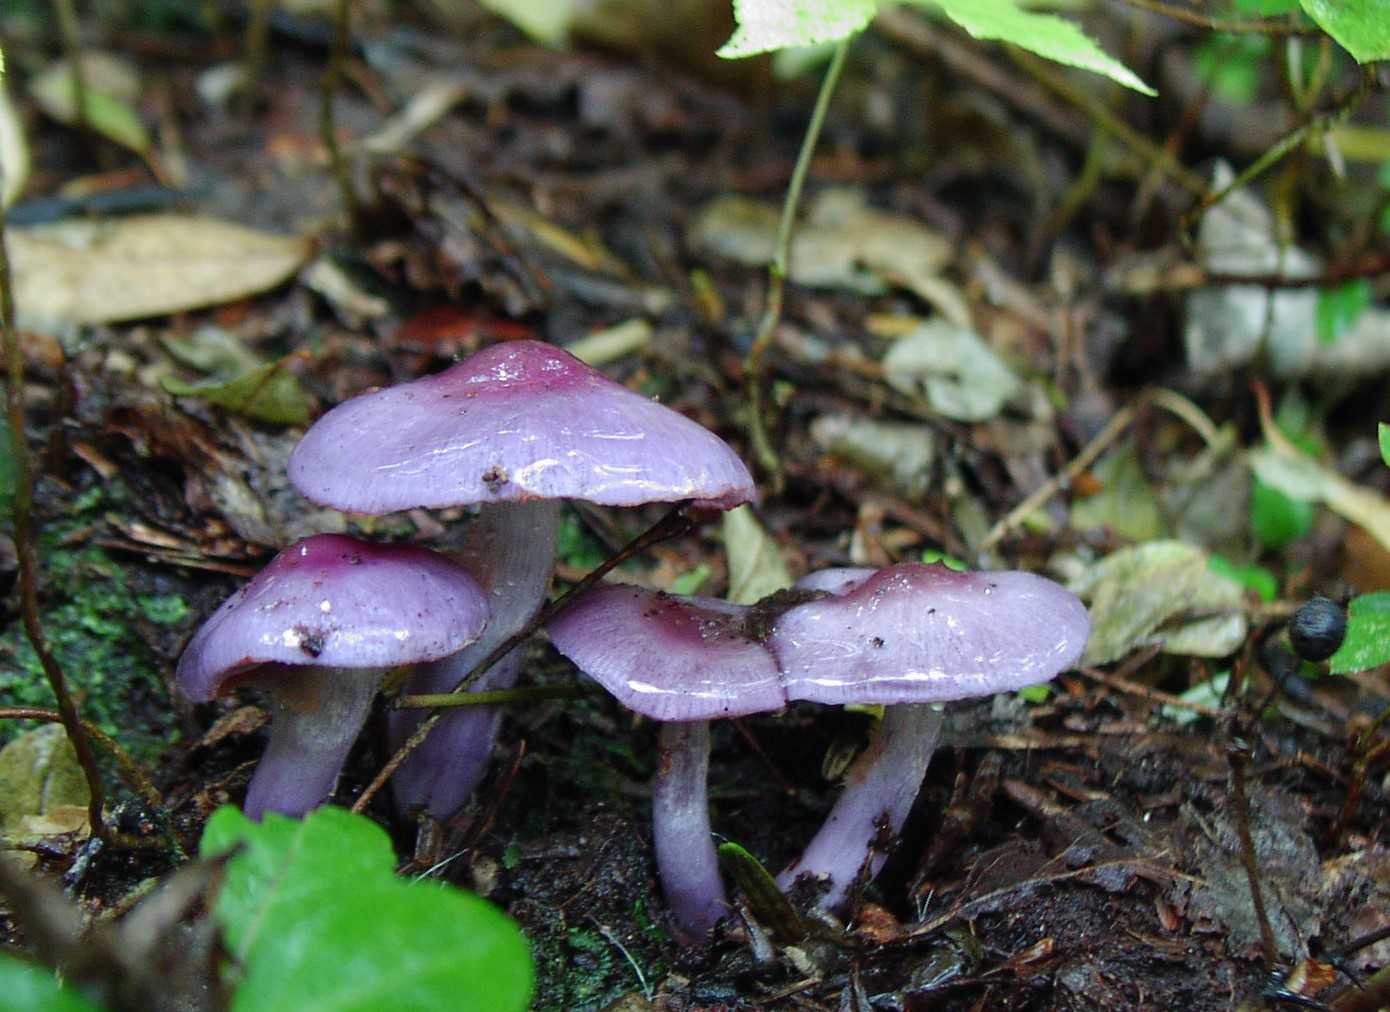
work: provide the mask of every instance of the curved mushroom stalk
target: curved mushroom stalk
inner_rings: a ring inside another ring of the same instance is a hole
[[[524,627],[544,604],[555,553],[562,504],[555,500],[535,500],[526,502],[489,504],[481,507],[458,559],[485,589],[492,617],[479,639],[456,654],[414,669],[403,691],[412,694],[447,693],[497,647]],[[462,707],[445,715],[420,746],[403,763],[393,778],[393,795],[402,814],[422,805],[437,819],[447,819],[460,809],[485,775],[500,722],[501,709],[495,706]],[[525,661],[525,647],[519,646],[494,664],[469,691],[507,689],[514,684]],[[387,719],[391,746],[397,749],[424,720],[422,711],[393,711]]]
[[[923,782],[942,727],[941,707],[930,704],[902,704],[887,707],[878,731],[867,750],[852,764],[842,793],[826,821],[799,858],[778,876],[778,883],[785,892],[804,875],[825,882],[827,887],[818,904],[829,911],[843,904],[856,880],[872,881],[887,858],[886,844],[897,837]]]
[[[730,911],[719,868],[710,828],[707,795],[709,751],[709,726],[707,720],[682,723],[663,723],[660,728],[658,766],[653,786],[653,829],[655,856],[663,891],[676,921],[678,938],[684,945],[702,942],[717,922]]]
[[[243,805],[246,816],[258,821],[267,810],[298,818],[324,802],[330,795],[349,752],[367,718],[385,671],[376,669],[320,667],[303,669],[294,683],[279,683],[272,690],[270,743],[253,776]]]

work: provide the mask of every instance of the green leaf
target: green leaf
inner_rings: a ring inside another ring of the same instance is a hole
[[[1188,689],[1179,696],[1184,702],[1212,707],[1220,707],[1229,681],[1229,672],[1223,672]],[[1166,703],[1161,709],[1161,715],[1181,726],[1196,721],[1201,715],[1196,711]]]
[[[1390,426],[1386,423],[1378,423],[1378,438],[1381,455],[1384,463],[1390,467]]]
[[[1300,9],[1299,0],[1234,0],[1233,7],[1234,12],[1238,14],[1269,16],[1291,13]]]
[[[578,0],[480,0],[481,6],[507,19],[535,41],[550,47],[560,47],[565,43],[579,8]]]
[[[1036,684],[1038,685],[1026,686],[1016,691],[1016,695],[1027,703],[1038,704],[1045,703],[1050,697],[1052,690],[1048,684]]]
[[[1278,580],[1271,571],[1262,566],[1237,564],[1222,556],[1214,554],[1209,558],[1208,569],[1256,593],[1264,602],[1271,602],[1276,599],[1278,591]]]
[[[668,593],[675,595],[695,595],[712,574],[711,567],[703,563],[677,576],[666,589]]]
[[[1260,83],[1261,63],[1272,47],[1268,37],[1215,33],[1201,40],[1195,51],[1195,68],[1199,77],[1210,85],[1214,93],[1227,101],[1237,104],[1249,104],[1257,97]]]
[[[1302,9],[1325,31],[1353,55],[1358,63],[1390,59],[1390,6],[1383,0],[1301,0]]]
[[[839,41],[863,29],[877,12],[877,0],[734,0],[735,32],[716,55],[724,58],[740,58],[780,49]]]
[[[1255,478],[1251,485],[1250,513],[1252,528],[1256,537],[1265,547],[1277,550],[1306,534],[1311,528],[1316,516],[1316,506],[1311,502],[1293,497]]]
[[[4,1012],[98,1012],[98,1007],[75,992],[60,987],[53,972],[45,967],[25,962],[7,955],[0,955],[0,1009]]]
[[[526,941],[510,918],[476,896],[433,882],[406,882],[393,875],[394,855],[387,833],[369,819],[327,806],[298,821],[271,813],[258,825],[230,806],[213,814],[200,845],[204,857],[236,849],[214,912],[239,972],[232,1012],[365,1012],[385,1008],[448,1008],[523,1012],[528,1007],[533,973]]]
[[[968,571],[969,568],[965,562],[938,549],[923,549],[921,556],[921,561],[928,564],[935,563],[940,563],[953,571],[962,572]]]
[[[281,424],[300,424],[309,417],[309,402],[294,374],[281,361],[258,367],[229,380],[190,384],[171,376],[162,378],[162,386],[173,395],[195,397],[258,420]]]
[[[1014,0],[907,0],[917,6],[938,6],[947,17],[977,39],[1003,41],[1063,64],[1099,73],[1151,97],[1157,93],[1120,62],[1109,56],[1075,24],[1057,16],[1022,9]]]
[[[1378,591],[1353,598],[1348,605],[1347,633],[1341,646],[1329,660],[1330,671],[1335,674],[1345,674],[1366,670],[1390,662],[1390,591]]]
[[[1324,345],[1333,343],[1353,326],[1372,301],[1372,289],[1368,279],[1355,279],[1335,288],[1326,288],[1319,291],[1316,312],[1316,326],[1319,339]]]

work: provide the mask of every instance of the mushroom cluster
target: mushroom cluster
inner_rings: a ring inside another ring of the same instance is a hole
[[[492,346],[438,374],[355,397],[326,413],[305,435],[289,459],[289,479],[308,499],[347,513],[381,514],[414,508],[477,507],[454,562],[418,549],[388,549],[338,537],[309,539],[287,550],[207,621],[180,661],[177,682],[186,696],[202,701],[243,684],[276,686],[286,665],[313,672],[294,683],[308,688],[276,690],[271,747],[251,787],[247,811],[298,814],[324,801],[381,681],[381,668],[408,665],[406,692],[448,692],[494,650],[528,624],[544,602],[553,565],[562,499],[572,498],[615,507],[661,502],[724,510],[755,498],[754,482],[737,455],[714,434],[680,414],[630,391],[556,347],[532,340]],[[496,707],[468,707],[449,714],[396,774],[392,787],[402,812],[424,807],[436,818],[448,818],[464,803],[485,773],[500,717]],[[509,687],[519,674],[523,653],[514,649],[472,686],[472,691]],[[287,761],[296,748],[310,748],[325,756],[300,783]],[[393,748],[408,737],[422,718],[405,710],[388,719]],[[342,710],[331,749],[323,732],[305,714]],[[415,568],[439,582],[432,599],[408,582]],[[346,701],[348,681],[325,671],[369,666]],[[372,564],[361,569],[331,560],[334,551]],[[350,591],[328,589],[355,573]],[[443,567],[454,575],[457,586],[443,587]],[[385,562],[396,551],[406,553],[394,568]],[[349,644],[369,660],[358,664]],[[383,648],[395,636],[399,650]]]
[[[943,702],[1011,690],[1049,680],[1078,660],[1090,632],[1086,609],[1074,595],[1046,578],[1023,572],[957,572],[942,565],[900,564],[882,570],[834,569],[808,575],[790,592],[747,607],[620,586],[596,587],[548,626],[555,647],[630,709],[663,723],[653,795],[653,833],[659,876],[680,932],[687,942],[701,939],[728,910],[709,827],[706,784],[710,720],[782,709],[791,702],[883,704],[886,710],[874,740],[848,772],[841,796],[815,838],[778,880],[784,890],[805,879],[820,890],[818,903],[828,911],[842,907],[855,885],[876,875],[920,788],[941,729]]]

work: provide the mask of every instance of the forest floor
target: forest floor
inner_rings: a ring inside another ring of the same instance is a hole
[[[1242,1009],[1270,1003],[1263,926],[1288,989],[1324,1000],[1390,958],[1390,942],[1341,956],[1346,942],[1390,923],[1390,806],[1383,763],[1356,769],[1355,739],[1390,700],[1385,674],[1276,678],[1264,650],[1299,600],[1386,587],[1390,553],[1333,509],[1315,507],[1284,545],[1260,536],[1245,452],[1262,444],[1257,380],[1286,430],[1306,436],[1348,481],[1390,488],[1368,422],[1390,416],[1382,374],[1280,374],[1262,357],[1195,366],[1182,335],[1198,312],[1181,269],[1195,262],[1185,218],[1211,174],[1158,168],[1034,78],[1063,79],[944,31],[924,36],[899,19],[857,41],[810,173],[808,218],[782,324],[768,360],[784,486],[767,481],[757,514],[793,575],[835,565],[882,565],[937,550],[983,568],[1026,568],[1083,584],[1104,560],[1138,545],[1218,555],[1273,574],[1272,601],[1246,589],[1212,602],[1201,579],[1169,588],[1189,597],[1065,675],[1045,698],[1000,697],[951,706],[942,747],[889,863],[846,923],[757,959],[745,925],[727,924],[702,948],[673,942],[652,865],[649,808],[656,730],[600,692],[508,706],[492,775],[451,825],[420,828],[397,818],[383,794],[368,811],[393,833],[403,865],[474,889],[515,916],[536,949],[539,1009]],[[178,25],[88,24],[88,35],[137,69],[146,119],[158,124],[162,180],[131,154],[24,109],[36,170],[9,223],[17,231],[69,214],[198,214],[307,238],[305,267],[284,283],[216,307],[64,328],[23,316],[45,627],[89,717],[145,766],[190,849],[212,810],[239,801],[265,740],[266,715],[253,693],[195,707],[171,691],[181,647],[212,609],[288,542],[348,522],[297,497],[283,467],[305,425],[274,423],[162,385],[278,361],[313,417],[359,391],[428,373],[495,341],[527,337],[563,344],[618,334],[605,373],[710,427],[750,460],[742,363],[766,293],[767,216],[779,207],[816,93],[816,74],[773,85],[765,66],[703,60],[727,25],[607,49],[540,50],[497,20],[363,22],[335,112],[368,213],[359,237],[347,231],[317,125],[327,26],[286,15],[274,21],[253,109],[205,97],[209,69],[235,55],[241,37]],[[716,723],[710,777],[714,829],[777,871],[812,837],[835,795],[824,760],[865,741],[872,715],[798,703],[785,713]],[[1159,101],[1091,86],[1142,136],[1189,167],[1251,162],[1289,121],[1272,84],[1239,108],[1193,84],[1201,32],[1146,18]],[[1385,245],[1363,191],[1303,153],[1276,173],[1297,239],[1334,265]],[[172,852],[84,851],[82,826],[50,821],[37,861],[93,914],[122,908],[134,889],[177,865]],[[623,580],[722,596],[729,576],[718,521],[624,564]],[[565,516],[557,594],[661,515],[575,506]],[[938,372],[885,354],[917,338],[927,318],[967,322],[999,358]],[[0,646],[0,706],[52,706],[10,590]],[[467,520],[462,510],[350,521],[358,533],[449,549]],[[349,805],[385,762],[381,709],[354,752],[334,799]],[[1102,454],[986,545],[989,530],[1100,435]],[[16,80],[38,72],[46,37],[21,18],[0,21]],[[432,88],[446,110],[364,156],[393,111]],[[539,638],[530,648],[525,685],[577,685],[575,669]],[[1139,557],[1120,579],[1149,586],[1192,576],[1171,560]],[[1203,622],[1225,646],[1163,653],[1169,633]],[[168,257],[149,266],[151,287],[185,285],[174,228]],[[122,825],[137,828],[151,815],[116,787]],[[0,912],[0,942],[26,944],[20,925]],[[1263,893],[1264,926],[1252,901],[1250,867]],[[0,742],[35,725],[1,721]],[[767,206],[711,202],[735,193]]]

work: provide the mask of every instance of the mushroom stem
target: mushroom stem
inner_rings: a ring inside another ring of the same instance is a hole
[[[653,786],[653,827],[655,855],[662,887],[676,923],[679,940],[688,945],[703,941],[715,924],[730,911],[718,866],[717,854],[712,840],[707,799],[707,784],[709,753],[709,726],[707,721],[662,723],[659,735],[658,767]]]
[[[246,815],[257,822],[267,810],[298,818],[327,800],[355,740],[364,725],[385,672],[379,669],[321,667],[299,669],[292,687],[281,682],[271,694],[272,719],[269,745],[251,780],[243,806]]]
[[[919,791],[940,734],[943,712],[933,704],[901,704],[887,707],[876,736],[848,772],[845,786],[827,820],[798,859],[778,876],[778,884],[787,892],[799,878],[807,875],[828,885],[818,904],[827,911],[842,906],[855,882],[873,880],[887,858],[887,845],[897,837]]]
[[[554,558],[562,504],[553,499],[483,505],[470,526],[466,543],[457,558],[486,590],[492,617],[478,640],[455,654],[415,669],[402,690],[409,695],[450,691],[480,662],[530,621],[544,602]],[[405,761],[392,779],[397,808],[403,812],[424,805],[435,819],[448,819],[465,803],[485,774],[502,713],[496,705],[458,709],[445,715],[423,743]],[[469,688],[472,692],[512,687],[524,662],[524,648],[519,648],[500,659]],[[388,722],[392,748],[398,748],[424,719],[421,711],[399,710],[391,712]]]

